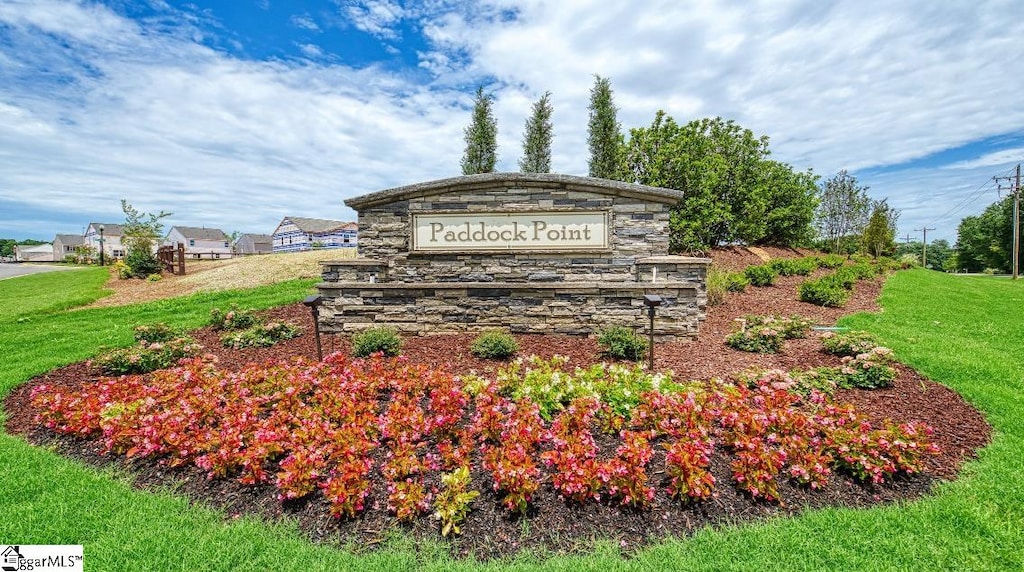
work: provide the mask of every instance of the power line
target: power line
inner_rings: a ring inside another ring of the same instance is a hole
[[[990,190],[989,187],[991,187],[995,184],[994,180],[990,179],[983,183],[968,196],[963,199],[949,210],[934,221],[939,222],[944,221],[967,205]]]

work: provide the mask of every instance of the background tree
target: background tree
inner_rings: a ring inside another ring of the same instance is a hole
[[[1011,267],[1011,254],[1013,229],[1012,224],[1013,196],[1007,197],[989,205],[981,215],[965,217],[957,228],[958,239],[956,247],[958,267],[969,272],[980,272],[989,268],[1002,272],[1009,272]]]
[[[620,179],[620,151],[622,143],[621,126],[617,119],[617,110],[613,102],[613,94],[609,79],[595,74],[595,82],[590,93],[588,136],[588,144],[590,152],[589,176],[610,179]]]
[[[466,147],[464,155],[461,161],[462,173],[468,175],[494,172],[497,160],[497,123],[493,113],[493,95],[484,93],[483,87],[479,86],[476,92],[475,97],[471,123],[465,128],[464,133]]]
[[[832,252],[849,252],[867,225],[873,203],[866,193],[868,187],[863,187],[858,184],[856,178],[845,170],[842,170],[834,176],[824,181],[821,191],[819,207],[816,216],[816,226],[820,236],[824,241],[823,248]]]
[[[553,111],[550,101],[550,92],[546,92],[533,106],[531,116],[526,120],[523,138],[523,156],[518,163],[522,173],[549,173],[551,168],[551,145],[553,133],[551,118]]]
[[[896,249],[895,240],[897,229],[897,223],[900,212],[888,205],[887,199],[874,202],[868,222],[862,234],[862,247],[865,252],[877,258],[883,255],[895,253]]]
[[[790,246],[807,239],[812,231],[810,226],[817,199],[816,177],[810,173],[796,173],[789,165],[769,160],[768,137],[757,137],[750,131],[722,118],[704,119],[680,125],[660,110],[649,127],[632,129],[624,153],[624,178],[630,182],[676,189],[684,191],[684,197],[674,210],[670,223],[672,252],[699,252],[726,242],[769,243]]]
[[[159,274],[162,270],[161,265],[155,254],[155,250],[162,235],[163,226],[160,220],[173,214],[162,211],[158,214],[147,214],[139,211],[122,198],[121,205],[126,218],[122,228],[122,242],[127,249],[125,261],[131,277],[145,278],[152,274]]]
[[[927,254],[927,266],[932,269],[943,271],[952,271],[957,269],[955,251],[946,239],[938,239],[928,243]],[[912,241],[908,243],[901,243],[897,245],[894,256],[901,258],[905,256],[913,256],[919,262],[921,261],[923,244],[921,241]]]

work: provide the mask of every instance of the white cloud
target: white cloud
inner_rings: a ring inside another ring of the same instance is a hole
[[[404,18],[404,9],[398,3],[391,0],[359,0],[345,7],[345,13],[352,23],[359,29],[379,37],[387,39],[396,39],[399,35],[392,27]]]
[[[98,3],[7,0],[0,4],[0,18],[18,49],[0,48],[0,191],[36,209],[87,209],[103,203],[114,216],[121,196],[147,210],[174,209],[177,223],[219,224],[230,229],[267,231],[285,214],[351,217],[340,201],[356,194],[457,173],[471,98],[466,92],[482,81],[496,94],[501,169],[516,170],[523,123],[535,98],[550,89],[554,108],[553,169],[585,175],[587,104],[595,72],[611,79],[623,129],[648,124],[660,108],[682,121],[720,115],[771,138],[775,158],[824,174],[898,164],[1001,134],[1024,134],[1024,112],[1014,78],[1024,76],[1024,45],[1000,6],[985,3],[856,1],[829,3],[804,0],[611,3],[588,0],[561,1],[407,2],[392,0],[337,2],[352,24],[399,49],[420,49],[420,66],[431,78],[373,67],[350,69],[312,45],[298,46],[316,62],[246,62],[200,45],[206,29],[193,21],[157,29],[121,17]],[[901,223],[912,229],[943,213],[1016,156],[1004,150],[941,170],[895,171],[871,177],[872,194],[905,211]],[[400,37],[404,30],[421,31],[429,43],[424,49]]]
[[[959,170],[994,167],[1020,161],[1024,161],[1024,147],[1019,148],[1005,149],[1000,151],[989,153],[975,159],[957,162],[941,167],[944,169],[955,169]]]
[[[292,15],[291,22],[294,26],[311,31],[320,31],[320,27],[312,17],[307,14],[301,15]]]

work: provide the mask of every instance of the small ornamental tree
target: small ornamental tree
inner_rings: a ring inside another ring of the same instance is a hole
[[[820,201],[816,215],[816,224],[820,238],[825,241],[825,246],[833,252],[842,252],[844,239],[860,235],[867,224],[871,213],[872,201],[866,192],[868,187],[859,185],[855,176],[850,175],[846,170],[842,170],[822,183]]]
[[[883,199],[874,203],[871,215],[862,235],[862,246],[864,251],[877,258],[885,254],[890,254],[896,250],[895,238],[897,229],[897,222],[900,212],[887,204],[887,200]]]
[[[466,145],[465,153],[461,161],[462,175],[468,175],[494,172],[497,160],[497,123],[493,113],[493,95],[484,93],[483,87],[479,86],[476,92],[471,124],[465,128],[464,134]]]
[[[526,120],[523,138],[523,156],[518,163],[522,173],[549,173],[551,168],[551,152],[552,130],[551,116],[553,111],[550,101],[550,92],[546,92],[533,106],[531,117]]]
[[[152,274],[158,274],[162,271],[162,267],[154,252],[156,246],[162,235],[163,226],[160,220],[173,214],[162,210],[159,214],[147,214],[139,211],[122,198],[121,205],[126,217],[125,222],[122,226],[123,242],[127,250],[125,262],[132,277],[145,278]]]
[[[609,179],[619,179],[620,159],[621,131],[612,97],[612,91],[609,79],[595,74],[595,82],[592,89],[589,108],[588,143],[590,152],[589,169],[589,176]]]

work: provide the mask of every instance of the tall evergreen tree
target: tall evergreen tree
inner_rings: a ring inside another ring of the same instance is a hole
[[[476,92],[471,124],[465,128],[464,133],[466,147],[464,155],[461,161],[462,173],[466,175],[494,172],[497,159],[497,123],[493,113],[493,95],[484,93],[483,87],[479,86]]]
[[[610,179],[619,179],[620,164],[621,126],[617,119],[617,112],[612,99],[612,91],[609,79],[595,74],[595,83],[590,92],[591,96],[589,108],[588,143],[590,152],[589,169],[589,176]]]
[[[526,120],[523,138],[523,156],[518,163],[522,173],[549,173],[551,166],[551,153],[552,129],[551,116],[553,111],[550,101],[550,92],[546,92],[533,106],[531,116]]]

